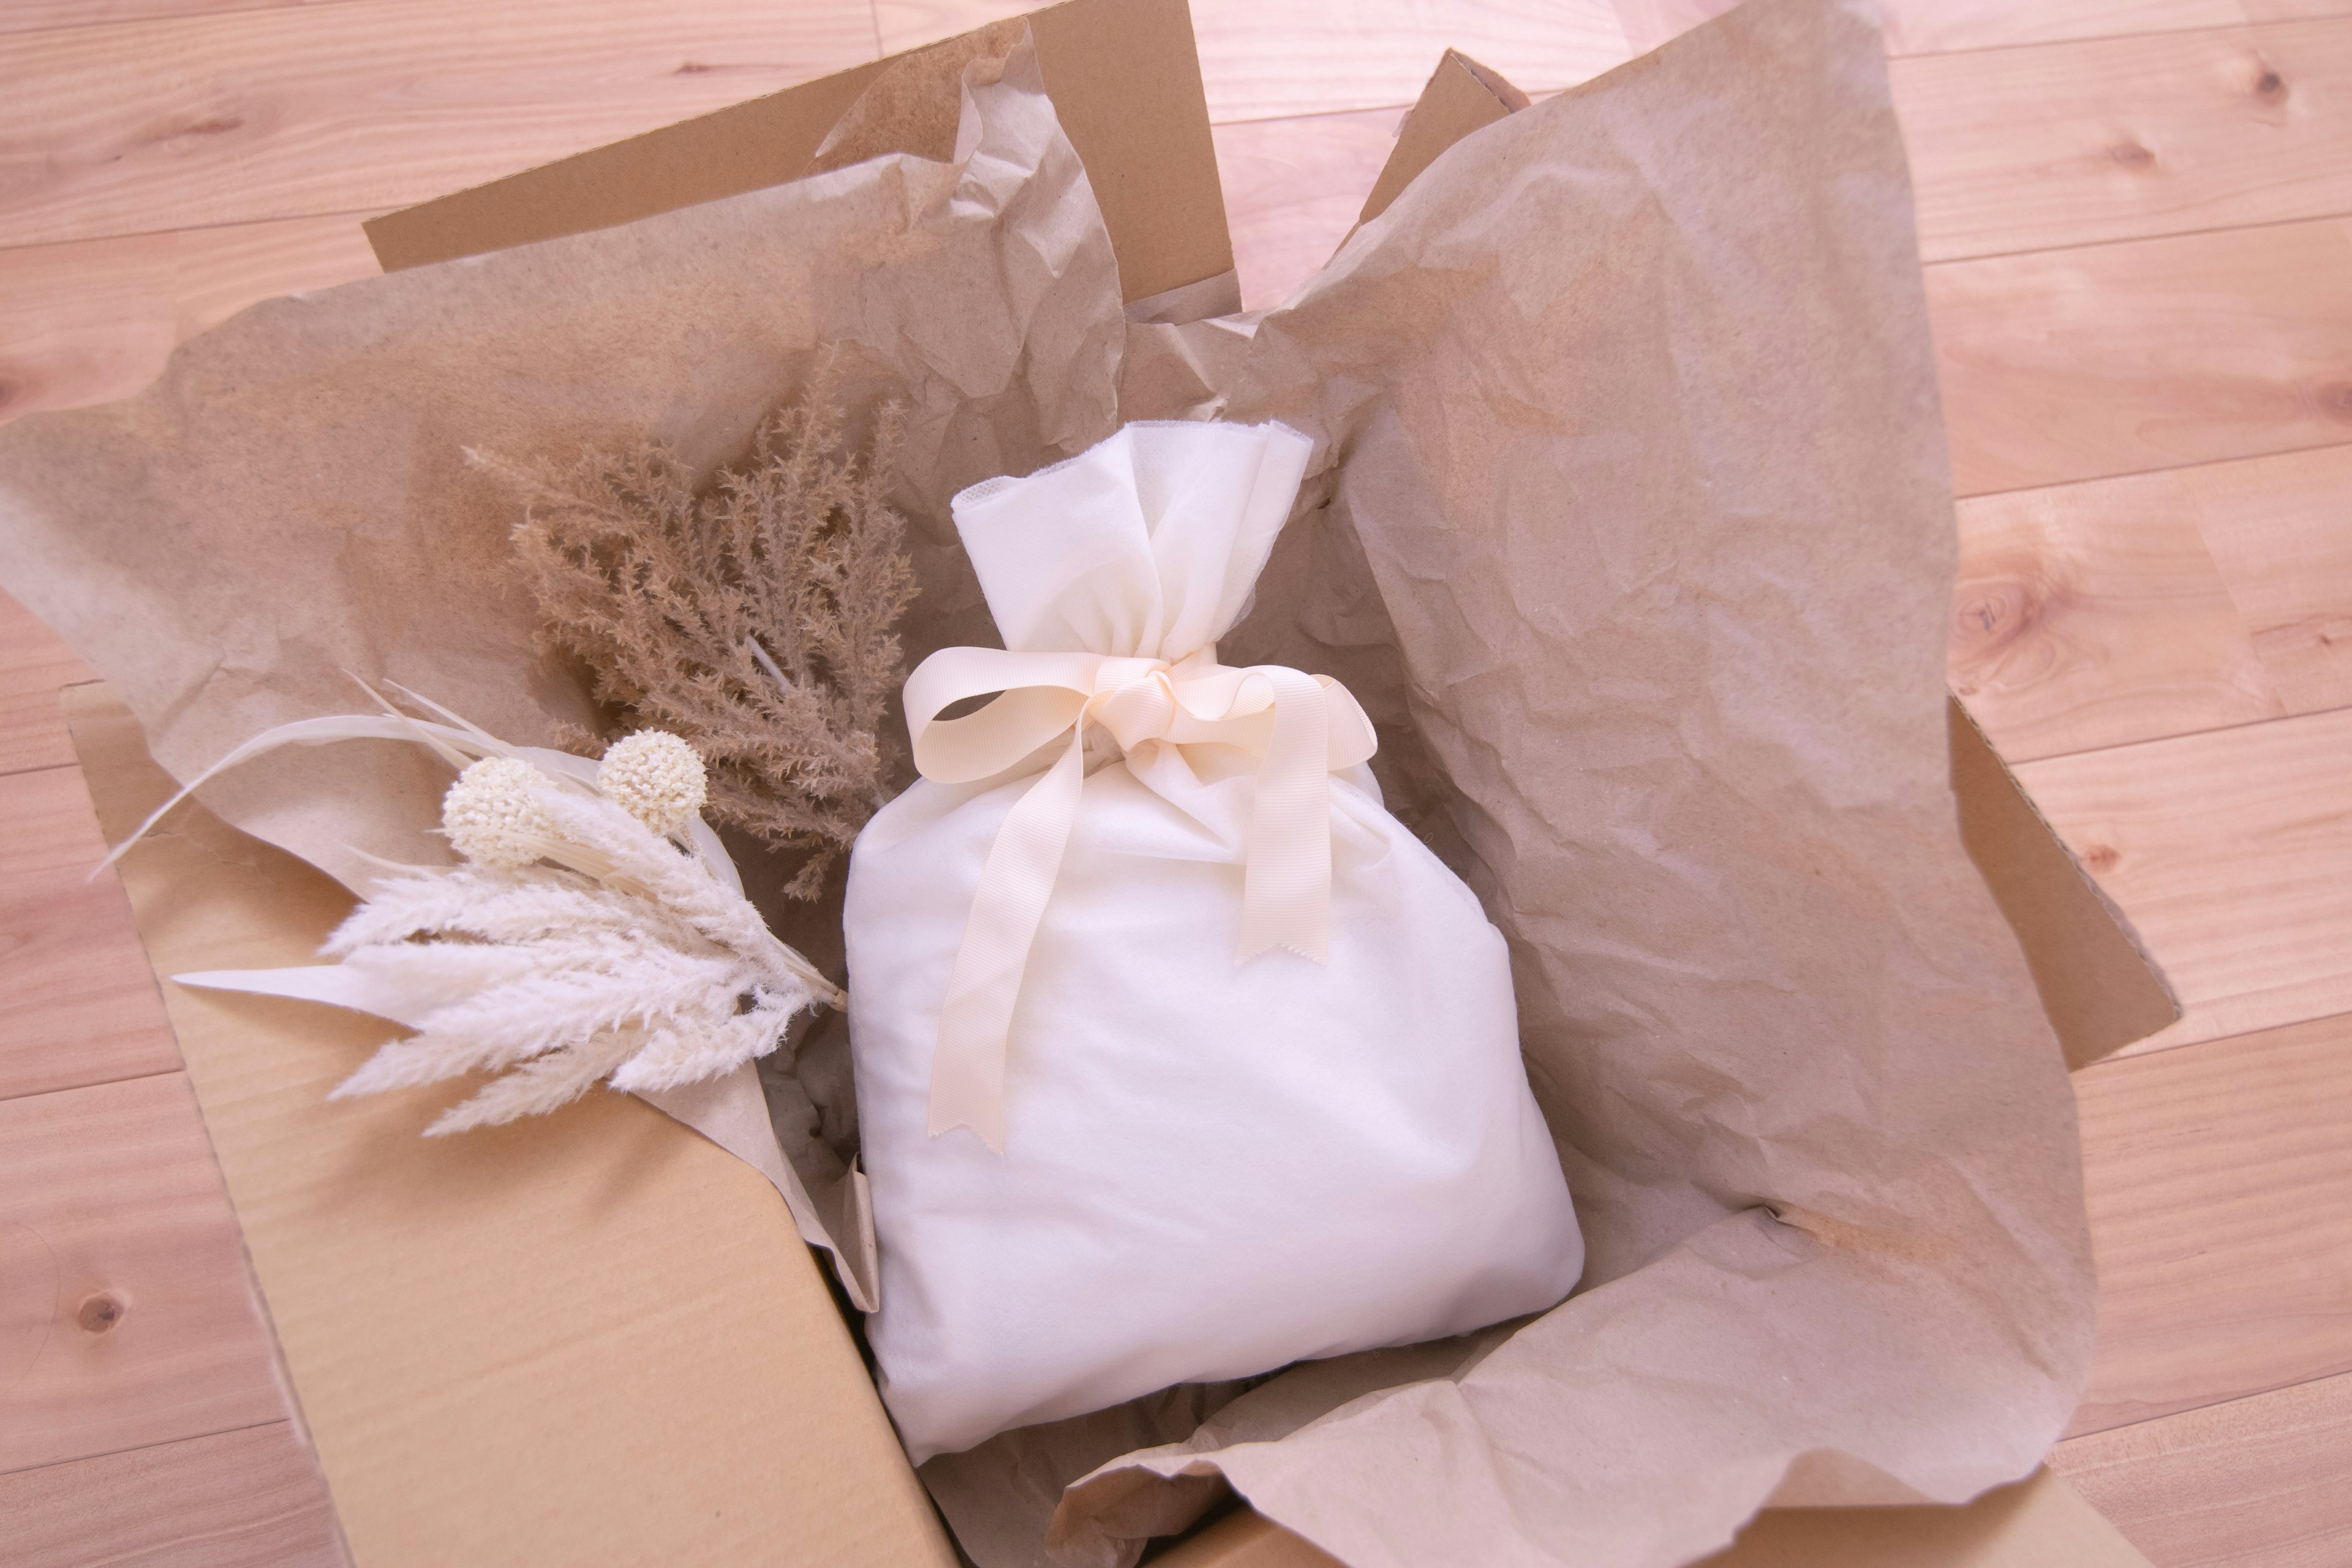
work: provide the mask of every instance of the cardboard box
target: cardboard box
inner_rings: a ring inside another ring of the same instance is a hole
[[[757,1173],[644,1104],[599,1095],[558,1117],[429,1146],[414,1136],[431,1091],[327,1104],[324,1092],[391,1030],[362,1017],[164,986],[169,1009],[353,1557],[357,1563],[730,1562],[951,1563],[956,1556],[895,1441],[830,1292],[773,1190]],[[1131,313],[1209,314],[1232,303],[1231,256],[1183,0],[1073,0],[1031,19],[1046,81],[1106,210]],[[823,159],[830,129],[889,64],[884,61],[375,221],[369,233],[392,268],[592,228],[798,176]],[[2089,1061],[2172,1020],[2179,1009],[2137,946],[1955,703],[1952,766],[1968,844],[2019,936],[2072,1062]],[[349,901],[323,875],[194,809],[124,859],[121,871],[156,973],[304,962]],[[1780,1511],[1768,1516],[1717,1563],[2137,1563],[2138,1555],[2047,1473],[1964,1508]],[[71,690],[67,705],[102,826],[118,838],[170,792],[125,710],[96,686]],[[1449,54],[1412,116],[1364,213],[1367,222],[1454,140],[1526,102],[1491,72]],[[1329,1563],[1316,1548],[1242,1510],[1213,1522],[1160,1560],[1191,1568]],[[910,121],[910,146],[938,128]]]

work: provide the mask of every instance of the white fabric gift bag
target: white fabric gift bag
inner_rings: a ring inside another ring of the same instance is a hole
[[[1213,642],[1241,614],[1301,480],[1310,442],[1285,426],[1133,424],[1078,458],[1024,479],[988,480],[956,496],[953,515],[1006,647],[936,653],[909,678],[905,700],[921,780],[872,819],[853,853],[845,919],[858,1109],[880,1252],[881,1306],[868,1322],[886,1400],[917,1462],[1016,1426],[1097,1409],[1175,1384],[1259,1374],[1294,1361],[1448,1336],[1557,1304],[1580,1278],[1583,1248],[1558,1159],[1522,1070],[1507,950],[1469,889],[1385,809],[1368,768],[1372,730],[1344,688],[1289,668],[1219,667]]]

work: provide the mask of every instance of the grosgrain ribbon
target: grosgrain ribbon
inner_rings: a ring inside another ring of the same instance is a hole
[[[1349,692],[1332,679],[1278,666],[1222,667],[1212,644],[1179,660],[959,647],[933,653],[906,682],[905,700],[917,769],[938,783],[972,783],[1003,772],[1066,733],[1069,743],[1012,807],[988,855],[943,1002],[929,1102],[932,1135],[967,1125],[1001,1152],[1007,1040],[1024,968],[1079,808],[1088,726],[1100,724],[1125,752],[1151,742],[1228,744],[1260,757],[1253,815],[1246,832],[1244,896],[1237,961],[1281,945],[1319,963],[1327,958],[1330,888],[1329,773],[1367,760],[1377,747],[1371,725]],[[977,713],[945,721],[938,715],[959,701],[1000,693]]]

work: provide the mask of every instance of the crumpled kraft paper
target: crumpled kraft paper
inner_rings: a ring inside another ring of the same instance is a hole
[[[553,744],[557,721],[591,720],[583,682],[531,646],[536,616],[509,565],[514,498],[466,459],[468,447],[526,459],[655,436],[705,469],[740,457],[759,419],[795,393],[819,353],[835,353],[844,403],[863,416],[887,396],[908,406],[898,491],[920,589],[906,637],[910,666],[937,646],[987,640],[992,625],[949,519],[947,499],[964,485],[1079,452],[1113,430],[1124,325],[1116,264],[1089,187],[1041,85],[1024,26],[962,51],[940,89],[962,96],[950,162],[898,154],[630,225],[268,302],[184,346],[156,385],[133,400],[0,427],[0,579],[92,663],[142,719],[155,760],[184,780],[248,736],[293,719],[372,708],[353,676],[401,683],[516,743]],[[373,742],[279,751],[207,784],[203,798],[223,817],[361,889],[373,856],[416,864],[448,858],[434,829],[448,773],[415,747]],[[811,1242],[836,1249],[860,1306],[874,1300],[861,1177],[845,1165],[855,1121],[836,1016],[819,1019],[801,1072],[768,1071],[786,1170],[756,1147],[759,1096],[751,1075],[648,1098],[769,1171]],[[839,902],[782,902],[754,848],[737,843],[750,889],[782,938],[839,973]],[[938,67],[936,50],[881,75],[845,137],[939,139],[940,116],[910,112],[904,77]]]
[[[1849,0],[1758,0],[1618,72],[1489,127],[1444,155],[1283,310],[1243,320],[1119,329],[1116,268],[1023,52],[970,70],[956,163],[895,157],[644,223],[264,307],[184,350],[163,384],[133,403],[0,430],[0,536],[8,583],[126,692],[166,764],[184,774],[266,724],[351,705],[337,668],[395,678],[520,741],[579,709],[578,686],[528,649],[529,616],[498,574],[509,509],[457,456],[468,444],[527,455],[656,428],[705,464],[731,456],[826,340],[848,342],[855,396],[898,389],[918,411],[904,488],[923,570],[909,651],[986,638],[983,611],[948,533],[945,496],[969,479],[1053,461],[1132,416],[1280,417],[1318,437],[1318,474],[1225,657],[1295,664],[1341,678],[1382,725],[1384,783],[1422,831],[1464,868],[1512,942],[1529,1072],[1559,1140],[1592,1249],[1585,1289],[1548,1316],[1444,1344],[1353,1357],[1005,1438],[925,1468],[970,1548],[988,1566],[1040,1561],[1056,1489],[1094,1465],[1050,1520],[1057,1561],[1131,1563],[1144,1536],[1181,1528],[1228,1479],[1259,1509],[1360,1568],[1451,1563],[1667,1565],[1703,1556],[1760,1504],[1957,1500],[2031,1470],[2072,1410],[2088,1360],[2091,1289],[2069,1093],[2022,960],[1958,841],[1946,773],[1942,649],[1954,531],[1903,163],[1873,16]],[[440,776],[404,780],[403,810],[378,807],[384,758],[324,754],[220,792],[226,816],[336,870],[344,841],[413,857]]]
[[[1584,89],[1510,117],[1456,145],[1277,312],[1195,412],[1287,421],[1322,441],[1329,505],[1280,547],[1308,592],[1268,590],[1223,657],[1298,664],[1344,679],[1379,719],[1407,719],[1444,790],[1433,804],[1514,952],[1525,1050],[1593,1248],[1579,1296],[1444,1373],[1370,1393],[1332,1366],[1299,1369],[1232,1403],[1189,1439],[1117,1461],[1074,1489],[1053,1524],[1068,1562],[1119,1562],[1137,1477],[1222,1473],[1259,1509],[1355,1565],[1679,1564],[1722,1544],[1758,1505],[1960,1500],[2032,1468],[2072,1412],[2089,1356],[2092,1283],[2064,1068],[2020,953],[1959,842],[1948,785],[1943,653],[1955,529],[1903,157],[1871,7],[1760,0]],[[1195,327],[1161,335],[1208,342],[1189,363],[1230,359],[1230,343]]]

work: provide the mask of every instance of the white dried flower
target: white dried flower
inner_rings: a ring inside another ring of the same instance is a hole
[[[542,777],[534,766],[519,759],[494,756],[482,758],[467,767],[446,794],[442,810],[443,831],[455,849],[466,859],[494,869],[515,869],[530,864],[541,855],[537,843],[551,836],[552,826],[541,799]]]
[[[700,813],[707,800],[707,777],[703,761],[689,744],[677,735],[659,730],[640,730],[613,743],[604,753],[597,773],[597,790],[658,834],[677,834]]]

